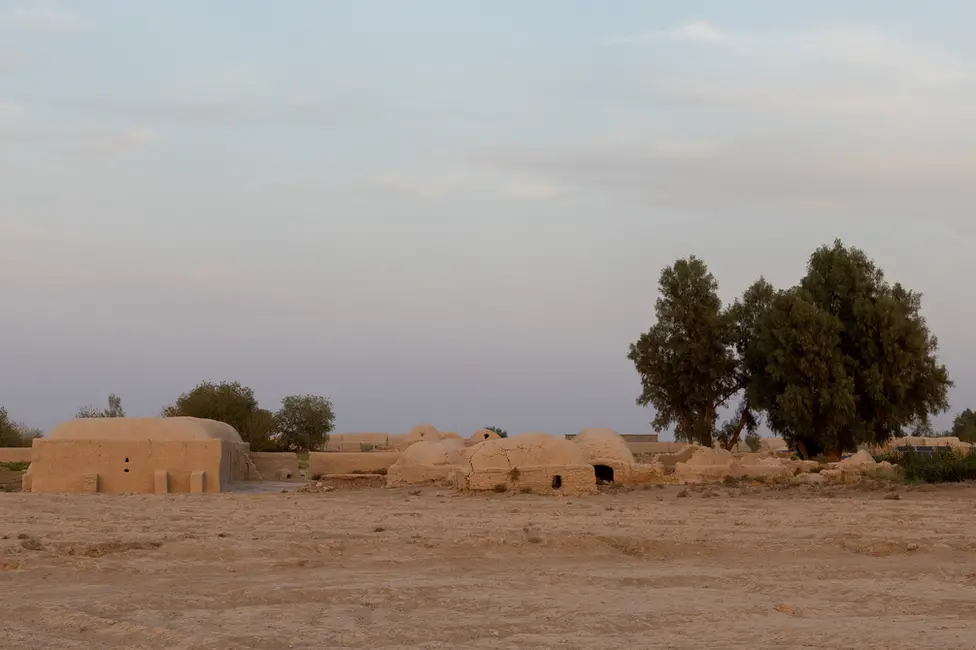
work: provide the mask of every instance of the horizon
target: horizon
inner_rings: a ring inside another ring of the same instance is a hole
[[[591,427],[652,434],[653,411],[635,405],[641,386],[626,348],[652,325],[660,269],[692,253],[706,261],[727,304],[762,274],[780,289],[799,281],[810,253],[837,238],[864,251],[895,281],[923,294],[923,311],[952,377],[951,409],[932,420],[935,430],[947,429],[955,414],[976,404],[976,346],[967,331],[976,309],[963,299],[975,237],[976,47],[969,34],[976,6],[958,2],[824,2],[813,7],[711,2],[662,6],[631,0],[599,6],[579,0],[553,3],[418,0],[410,5],[220,2],[0,0],[0,241],[4,335],[0,340],[0,401],[13,419],[46,430],[116,392],[131,416],[151,416],[202,381],[241,381],[271,410],[284,395],[312,393],[334,400],[337,431],[406,431],[421,422],[461,433],[487,426],[560,435]]]

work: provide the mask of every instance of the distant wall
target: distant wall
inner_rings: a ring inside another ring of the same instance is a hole
[[[205,471],[203,492],[221,492],[221,486],[247,477],[247,444],[217,440],[174,440],[160,441],[130,440],[38,439],[34,441],[30,481],[32,492],[90,492],[89,477],[97,474],[97,491],[107,493],[156,493],[156,470],[165,470],[168,475],[168,492],[191,492],[191,473]]]
[[[298,477],[298,457],[296,453],[288,452],[252,452],[250,456],[252,461],[264,480],[272,480]]]
[[[633,454],[643,454],[678,453],[690,445],[685,443],[669,442],[628,442],[628,446]]]
[[[386,470],[400,458],[400,452],[310,452],[309,457],[308,476],[313,477],[318,475],[331,474],[372,473],[381,470]]]
[[[29,462],[31,461],[32,449],[31,447],[22,447],[18,448],[0,448],[0,463],[8,463]]]

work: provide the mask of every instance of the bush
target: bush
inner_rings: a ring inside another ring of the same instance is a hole
[[[15,472],[26,472],[30,464],[29,462],[8,462],[6,463],[0,463],[0,470]]]
[[[887,461],[902,468],[905,480],[909,482],[946,483],[976,480],[976,448],[964,453],[947,448],[937,449],[933,454],[921,453],[912,450],[882,454],[876,457],[877,462]]]

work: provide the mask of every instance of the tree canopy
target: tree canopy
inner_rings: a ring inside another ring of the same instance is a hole
[[[0,406],[0,447],[30,447],[34,438],[40,437],[43,433],[40,429],[36,429],[30,428],[23,424],[13,421],[4,407]]]
[[[507,431],[496,426],[489,426],[484,428],[487,430],[492,431],[499,435],[502,438],[506,438],[509,436]]]
[[[101,409],[91,405],[81,408],[76,414],[75,418],[108,418],[125,417],[125,413],[121,402],[121,398],[113,393],[108,396],[107,402],[108,404],[107,408]]]
[[[280,446],[289,451],[305,451],[319,448],[328,440],[328,435],[334,428],[335,416],[332,403],[328,398],[312,395],[296,395],[283,398],[281,407],[274,418],[277,424],[277,435]]]
[[[964,442],[976,443],[976,412],[968,408],[956,416],[949,434],[957,437]]]
[[[753,433],[760,419],[802,453],[839,453],[863,443],[881,443],[909,428],[923,428],[930,415],[947,410],[947,390],[952,385],[945,367],[937,359],[938,342],[921,315],[921,296],[885,279],[883,272],[859,249],[846,247],[838,240],[831,246],[821,246],[810,257],[805,275],[795,287],[778,291],[762,277],[727,308],[722,308],[717,282],[698,257],[683,258],[661,272],[655,324],[631,346],[628,357],[634,362],[643,388],[637,402],[656,408],[655,427],[675,426],[675,438],[710,445],[715,437],[728,448],[736,444],[743,429]],[[717,411],[737,394],[740,398],[734,417],[719,427]]]
[[[239,382],[217,382],[205,381],[178,397],[176,401],[162,410],[163,417],[186,416],[217,420],[233,426],[254,451],[313,450],[325,443],[334,426],[335,415],[332,403],[328,398],[311,395],[287,396],[282,401],[282,406],[276,413],[260,407],[253,390]]]

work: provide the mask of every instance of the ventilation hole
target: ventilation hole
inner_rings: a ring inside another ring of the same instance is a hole
[[[605,465],[594,465],[595,474],[596,480],[598,484],[609,483],[614,483],[614,472],[613,468]]]
[[[125,463],[129,463],[129,459],[127,456],[124,460]]]
[[[129,473],[129,468],[125,468],[124,471],[124,473]]]
[[[490,436],[491,435],[486,433],[485,435],[484,433],[484,439],[488,440]]]
[[[555,475],[552,479],[551,485],[553,489],[560,489],[562,486],[562,479],[560,475]]]

